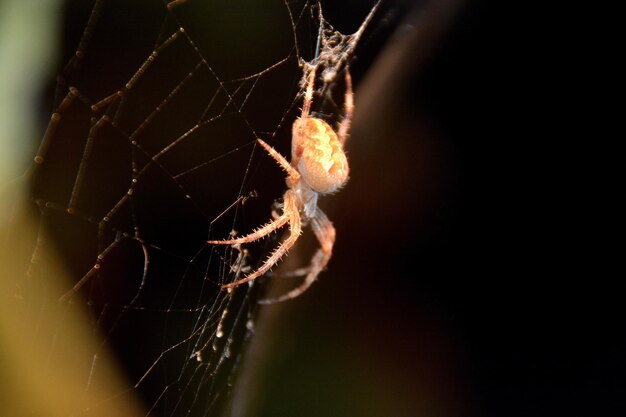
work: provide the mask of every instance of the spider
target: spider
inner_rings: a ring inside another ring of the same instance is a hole
[[[264,304],[280,302],[298,297],[311,286],[319,274],[327,265],[331,257],[336,235],[335,229],[325,213],[317,205],[319,195],[332,194],[345,185],[348,179],[349,168],[343,146],[348,136],[354,105],[353,101],[352,82],[348,67],[345,71],[344,119],[339,125],[336,133],[325,120],[310,116],[310,112],[313,96],[316,66],[312,66],[307,82],[301,116],[294,121],[292,129],[292,154],[290,163],[277,151],[261,139],[256,140],[267,152],[287,173],[286,182],[288,188],[283,195],[282,213],[273,220],[247,235],[237,238],[225,240],[209,240],[208,244],[241,244],[253,242],[288,224],[290,230],[288,236],[257,270],[241,279],[221,286],[229,289],[258,278],[270,270],[295,243],[301,235],[303,226],[310,224],[320,246],[313,256],[309,266],[293,273],[293,275],[306,275],[304,281],[296,288],[277,298],[258,301]]]

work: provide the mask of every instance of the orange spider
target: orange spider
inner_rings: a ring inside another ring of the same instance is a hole
[[[345,72],[346,93],[344,100],[344,119],[339,125],[337,134],[325,120],[309,116],[313,95],[316,67],[310,69],[301,116],[295,120],[292,130],[292,155],[290,163],[277,151],[261,139],[256,140],[287,173],[286,183],[288,188],[283,195],[282,214],[272,221],[262,226],[254,232],[239,238],[224,240],[208,240],[209,244],[241,244],[253,242],[289,223],[290,231],[289,235],[257,270],[239,280],[222,286],[222,288],[232,288],[260,277],[276,264],[280,259],[295,243],[301,234],[303,226],[310,225],[319,242],[320,247],[312,258],[310,266],[295,275],[307,275],[301,285],[276,299],[263,300],[259,303],[270,303],[279,302],[297,297],[309,288],[330,260],[335,239],[336,233],[331,221],[317,205],[319,195],[332,194],[345,185],[348,179],[349,167],[343,146],[347,138],[354,106],[351,77],[347,68]]]

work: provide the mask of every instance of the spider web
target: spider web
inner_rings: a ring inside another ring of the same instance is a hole
[[[67,324],[70,316],[86,313],[96,342],[75,355],[84,394],[68,399],[64,415],[105,415],[130,397],[138,397],[145,415],[222,415],[230,409],[231,390],[246,344],[254,334],[257,303],[264,279],[226,291],[219,286],[235,280],[255,267],[276,244],[278,237],[244,247],[212,247],[206,241],[246,232],[267,221],[272,204],[284,191],[284,174],[254,143],[260,137],[287,156],[292,121],[297,118],[307,72],[316,66],[318,77],[315,109],[332,124],[338,122],[342,110],[343,78],[338,76],[354,56],[355,49],[378,5],[370,4],[353,35],[342,35],[326,21],[317,2],[182,2],[98,0],[85,15],[79,8],[68,8],[86,22],[81,34],[67,33],[77,46],[58,77],[52,115],[29,174],[30,200],[38,220],[25,270],[11,285],[11,297],[26,306],[23,321],[33,317],[38,326],[49,316],[51,332],[33,332],[32,342],[44,347],[48,362],[53,362],[63,343],[71,343]],[[125,371],[120,388],[92,400],[103,379],[110,377],[103,358],[110,349]],[[57,286],[50,284],[51,257],[59,254],[70,281]]]

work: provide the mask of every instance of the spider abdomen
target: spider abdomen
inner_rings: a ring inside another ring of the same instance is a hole
[[[316,118],[309,117],[304,119],[297,119],[293,126],[293,138],[292,149],[301,152],[297,167],[304,181],[316,192],[326,194],[335,192],[343,186],[348,180],[349,166],[342,145],[333,129],[323,120]]]

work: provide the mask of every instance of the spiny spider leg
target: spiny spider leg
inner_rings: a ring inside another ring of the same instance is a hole
[[[283,214],[274,220],[264,225],[255,231],[247,235],[233,239],[221,240],[210,240],[206,243],[213,244],[238,244],[249,243],[259,239],[269,234],[275,230],[285,225],[288,221],[289,217],[283,210]],[[300,175],[297,170],[295,170],[283,156],[261,139],[256,140],[280,166],[286,171],[289,176],[289,178],[294,180],[294,183],[300,179]]]
[[[337,131],[338,138],[342,145],[344,145],[347,138],[348,138],[354,107],[353,96],[352,81],[348,66],[345,71],[345,80],[346,92],[344,98],[344,116],[343,121],[339,124],[338,133]]]
[[[247,235],[240,237],[232,239],[226,240],[208,240],[207,243],[212,244],[240,244],[252,242],[257,240],[271,233],[275,230],[285,225],[289,221],[289,217],[285,214],[283,214],[277,218],[273,221],[266,224],[255,231]]]
[[[289,183],[295,184],[301,177],[300,173],[296,169],[278,152],[272,147],[261,139],[257,139],[257,141],[268,153],[287,173],[289,177],[288,182]]]
[[[307,82],[307,86],[303,102],[303,106],[301,115],[297,120],[305,120],[309,119],[309,115],[313,96],[313,87],[315,79],[317,66],[314,64],[310,70],[309,78]],[[294,167],[298,166],[299,161],[303,151],[304,142],[301,142],[296,150],[292,148],[292,152],[291,165]],[[298,135],[301,137],[303,136],[305,124],[301,122]],[[311,66],[306,64],[304,65]]]
[[[302,230],[300,217],[294,193],[290,190],[285,193],[284,200],[284,212],[288,219],[290,226],[290,234],[268,258],[260,268],[253,273],[237,281],[220,286],[223,288],[231,288],[257,278],[265,274],[272,266],[276,264],[281,257],[293,246],[299,237]]]
[[[286,273],[281,273],[280,276],[282,278],[289,278],[298,277],[306,275],[311,271],[311,266],[306,266],[308,267],[304,267],[293,270]]]
[[[316,73],[317,65],[313,65],[310,72],[305,93],[304,101],[302,111],[300,118],[305,119],[309,117],[310,109],[312,101],[313,95],[313,89]]]
[[[318,208],[315,215],[311,220],[311,226],[320,244],[320,248],[315,253],[308,268],[308,273],[302,284],[285,294],[279,297],[270,299],[259,300],[258,304],[272,304],[277,303],[298,297],[310,287],[315,281],[320,273],[327,265],[331,257],[336,235],[335,229],[328,217]]]

